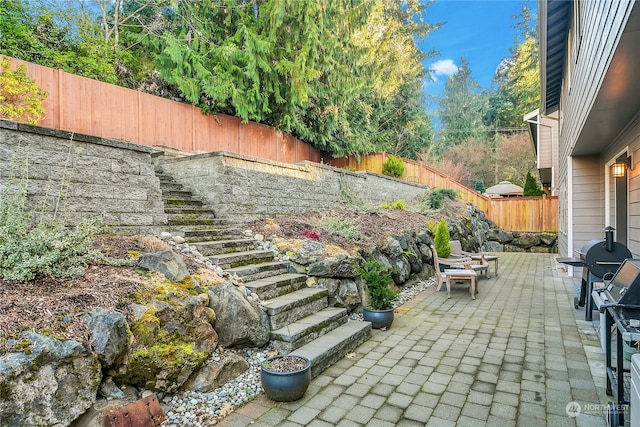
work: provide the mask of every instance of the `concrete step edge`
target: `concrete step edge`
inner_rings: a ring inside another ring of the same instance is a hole
[[[298,355],[306,357],[312,361],[312,377],[316,377],[325,370],[350,352],[369,339],[371,332],[371,323],[362,321],[348,321],[348,322],[311,342],[291,352],[292,355]]]

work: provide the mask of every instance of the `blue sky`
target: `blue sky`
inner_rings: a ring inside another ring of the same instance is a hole
[[[429,95],[441,94],[448,76],[456,72],[462,56],[468,61],[472,78],[484,88],[489,88],[496,69],[502,59],[510,56],[509,50],[513,47],[517,31],[513,28],[517,21],[511,17],[521,12],[523,2],[519,0],[436,0],[427,10],[427,19],[429,23],[446,22],[439,30],[430,34],[421,45],[425,52],[432,48],[439,52],[437,56],[427,59],[424,64],[428,68],[437,71],[431,76],[437,81],[425,82],[425,92]],[[537,1],[526,1],[533,15],[537,14]]]

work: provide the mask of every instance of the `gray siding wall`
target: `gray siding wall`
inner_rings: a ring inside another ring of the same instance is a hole
[[[152,226],[166,223],[159,181],[155,174],[151,156],[152,148],[119,141],[77,134],[0,120],[0,193],[17,188],[21,183],[26,182],[29,198],[37,212],[51,217],[57,208],[57,217],[71,224],[103,215],[105,226]]]
[[[571,243],[574,249],[579,249],[584,242],[603,235],[604,221],[604,163],[603,159],[579,158],[571,158],[571,152],[581,132],[602,82],[625,23],[633,6],[633,1],[580,1],[580,23],[573,21],[570,30],[568,52],[564,67],[565,71],[560,106],[559,129],[559,160],[558,181],[560,212],[559,253],[563,256],[572,256],[568,253]],[[563,213],[567,211],[569,199],[573,202],[573,217],[562,218]],[[573,188],[569,188],[569,163],[571,165]],[[569,224],[573,224],[573,236],[568,234]]]
[[[612,159],[621,151],[628,147],[628,155],[631,155],[634,165],[633,169],[628,172],[628,247],[635,257],[640,257],[640,112],[626,129],[616,140],[603,155],[604,162]],[[611,217],[613,222],[615,215],[615,194],[611,194]]]
[[[256,219],[336,208],[344,206],[341,194],[359,198],[376,206],[401,199],[407,202],[425,193],[429,187],[410,183],[382,175],[366,172],[351,172],[320,164],[309,162],[290,164],[223,152],[215,152],[164,160],[161,167],[179,182],[203,199],[212,207],[218,216],[245,223]]]

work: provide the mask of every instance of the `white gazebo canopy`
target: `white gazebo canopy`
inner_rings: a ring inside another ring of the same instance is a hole
[[[503,181],[495,185],[486,189],[485,194],[490,197],[506,197],[523,196],[523,188],[508,181]]]

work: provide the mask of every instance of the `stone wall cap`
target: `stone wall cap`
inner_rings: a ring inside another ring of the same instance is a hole
[[[0,119],[0,128],[13,130],[69,140],[119,148],[140,152],[151,153],[158,151],[157,149],[152,147],[133,143],[122,140],[82,134],[74,132],[61,130],[23,123]]]

